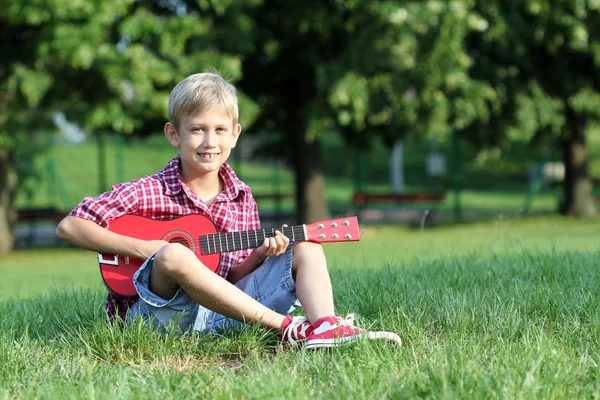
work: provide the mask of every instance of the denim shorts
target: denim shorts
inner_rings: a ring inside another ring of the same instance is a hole
[[[176,324],[181,331],[218,332],[225,332],[242,324],[242,323],[210,310],[196,303],[180,288],[172,299],[166,300],[151,292],[149,288],[149,282],[154,256],[143,263],[133,277],[134,285],[140,298],[129,310],[127,320],[131,321],[137,316],[141,316],[146,321],[151,323],[156,328],[162,330],[171,324]],[[269,257],[262,265],[239,281],[234,284],[245,293],[270,309],[282,314],[288,313],[294,310],[296,306],[300,306],[296,296],[296,289],[292,274],[293,247],[291,243],[284,254],[274,257]]]

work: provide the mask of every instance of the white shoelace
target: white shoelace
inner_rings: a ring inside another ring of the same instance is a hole
[[[355,318],[354,314],[350,313],[352,314],[348,314],[345,318],[340,320],[340,324],[342,325],[349,326],[354,326],[354,322]]]
[[[373,332],[371,331],[367,331],[368,338],[371,340],[386,340],[392,342],[400,347],[402,345],[402,341],[400,337],[396,333],[383,331],[377,331]],[[354,314],[348,314],[344,320],[340,319],[340,325],[354,326],[354,318],[355,320]]]
[[[300,327],[303,323],[309,322],[307,317],[303,316],[293,316],[292,320],[288,326],[284,330],[282,335],[283,339],[288,341],[292,346],[296,346],[299,342],[299,341],[295,339],[296,335],[296,329]]]

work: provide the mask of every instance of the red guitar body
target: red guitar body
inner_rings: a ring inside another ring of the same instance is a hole
[[[220,264],[221,253],[225,252],[258,247],[263,243],[265,237],[275,236],[275,229],[238,232],[218,233],[215,224],[207,217],[197,214],[191,214],[167,220],[158,220],[136,215],[126,215],[113,220],[108,229],[113,232],[127,236],[145,240],[164,240],[171,243],[179,243],[191,249],[197,257],[206,267],[215,272]],[[309,225],[300,225],[279,229],[292,241],[333,242],[356,241],[360,239],[357,217],[348,217],[343,219],[316,222]],[[118,294],[128,296],[137,294],[133,282],[133,276],[144,261],[134,258],[120,255],[108,254],[97,254],[103,280],[109,289]]]
[[[191,214],[186,216],[168,220],[155,220],[145,217],[133,215],[126,215],[116,219],[110,225],[109,230],[123,235],[145,240],[163,240],[174,243],[180,243],[191,249],[205,266],[214,272],[218,268],[221,257],[220,253],[210,254],[202,254],[196,237],[192,233],[212,234],[217,233],[216,226],[210,219],[198,214]],[[119,255],[105,254],[99,254],[98,257],[103,279],[109,289],[118,294],[130,296],[137,293],[133,284],[132,277],[144,261]]]

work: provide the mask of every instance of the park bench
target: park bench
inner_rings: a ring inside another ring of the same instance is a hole
[[[372,192],[359,191],[354,193],[352,199],[355,210],[359,217],[365,220],[377,220],[382,221],[403,220],[412,223],[419,222],[424,215],[429,221],[433,218],[434,212],[429,208],[423,208],[413,207],[416,205],[437,206],[444,202],[446,196],[445,192],[392,193]],[[398,208],[375,208],[374,205],[380,205],[382,204],[397,206],[401,205],[406,207]]]
[[[17,210],[17,222],[19,226],[18,232],[21,232],[17,238],[23,240],[26,246],[30,246],[38,242],[50,243],[55,244],[59,242],[54,233],[56,226],[69,212],[53,207],[41,207],[39,208],[23,208]]]
[[[25,208],[17,210],[17,218],[19,222],[36,222],[47,221],[58,222],[62,220],[68,213],[55,207],[46,207],[44,208]]]

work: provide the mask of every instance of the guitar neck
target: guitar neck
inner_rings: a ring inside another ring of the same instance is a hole
[[[200,245],[203,254],[210,254],[227,252],[260,247],[263,243],[265,238],[275,237],[276,228],[266,229],[232,232],[217,234],[200,235]],[[293,242],[296,241],[305,241],[306,237],[304,224],[278,229]]]

